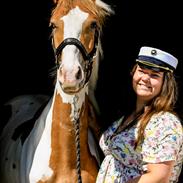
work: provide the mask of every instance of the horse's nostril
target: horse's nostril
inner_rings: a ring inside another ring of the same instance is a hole
[[[75,76],[76,76],[77,81],[78,80],[81,79],[82,74],[81,69],[82,68],[78,67],[78,71]]]

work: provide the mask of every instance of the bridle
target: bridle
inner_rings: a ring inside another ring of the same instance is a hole
[[[54,51],[55,61],[58,70],[60,65],[59,59],[59,55],[61,55],[62,51],[65,47],[65,46],[70,45],[74,45],[78,48],[82,55],[85,62],[85,68],[84,70],[86,74],[86,77],[85,84],[87,83],[91,75],[92,70],[92,66],[95,55],[96,57],[96,52],[98,44],[98,42],[99,32],[97,28],[95,29],[94,38],[94,46],[92,50],[88,53],[87,52],[84,46],[78,39],[74,38],[67,38],[63,40],[57,48],[55,48],[54,44],[53,35],[52,38],[52,46]]]

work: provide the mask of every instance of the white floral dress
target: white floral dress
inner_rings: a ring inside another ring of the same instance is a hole
[[[115,132],[123,120],[123,117],[119,120],[115,122],[105,131],[101,137],[100,142],[100,146],[104,153],[105,157],[101,165],[97,178],[96,183],[124,183],[142,174],[146,171],[146,167],[147,163],[157,163],[166,161],[175,160],[175,163],[169,183],[176,183],[178,179],[181,170],[183,159],[183,131],[182,126],[178,118],[174,115],[168,112],[165,112],[152,117],[145,129],[144,136],[144,142],[135,149],[134,150],[135,140],[137,136],[137,125],[135,125],[130,128],[118,133]]]

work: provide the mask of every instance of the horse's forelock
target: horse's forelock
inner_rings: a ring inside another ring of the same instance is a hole
[[[69,11],[71,9],[75,6],[78,5],[80,7],[85,9],[90,13],[97,17],[100,24],[103,24],[106,17],[107,16],[109,16],[114,13],[111,7],[107,4],[100,0],[53,0],[56,5],[56,8],[52,11],[58,10],[58,12],[61,8],[64,9],[66,10],[64,11]]]

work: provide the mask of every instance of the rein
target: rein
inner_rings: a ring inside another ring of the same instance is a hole
[[[80,135],[79,137],[80,133],[80,129],[79,122],[80,124],[78,112],[76,109],[77,109],[76,104],[78,100],[78,96],[75,95],[74,98],[73,102],[74,101],[73,105],[74,103],[74,120],[73,120],[75,132],[75,137],[76,153],[76,168],[78,180],[78,183],[82,183],[81,173],[80,158]]]

